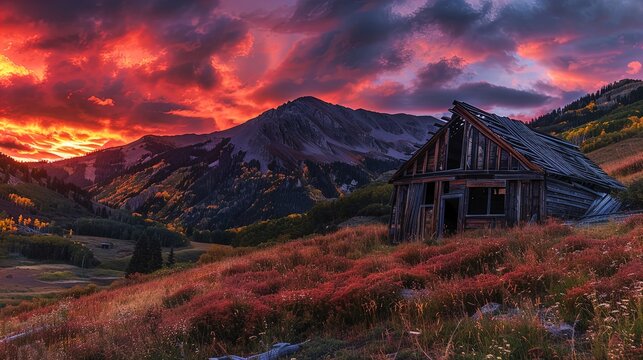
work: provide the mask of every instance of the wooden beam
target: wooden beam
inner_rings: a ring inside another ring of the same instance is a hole
[[[474,180],[470,179],[466,181],[466,187],[470,188],[475,187],[506,187],[506,180]]]
[[[489,129],[483,124],[473,115],[465,108],[461,105],[458,102],[453,109],[461,116],[465,118],[469,121],[482,133],[490,139],[494,139],[515,157],[519,159],[522,163],[527,165],[528,168],[534,171],[540,172],[544,172],[544,170],[524,157],[522,154],[517,151],[506,141]]]

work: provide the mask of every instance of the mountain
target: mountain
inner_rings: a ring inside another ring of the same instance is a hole
[[[170,150],[210,140],[208,135],[186,134],[174,136],[161,136],[147,135],[136,141],[125,145],[96,151],[84,156],[66,159],[49,163],[45,162],[27,163],[31,167],[44,169],[50,176],[84,187],[112,179],[116,175],[129,168],[147,161],[157,154]]]
[[[530,126],[538,130],[549,133],[575,144],[610,175],[627,184],[643,177],[643,160],[640,155],[643,148],[643,80],[624,79],[603,87],[595,93],[588,94],[563,107],[541,116],[533,120]]]
[[[357,110],[327,103],[313,97],[302,97],[265,112],[257,117],[231,129],[202,135],[161,136],[146,136],[130,144],[95,152],[85,156],[47,164],[31,165],[44,168],[49,174],[86,187],[100,203],[145,214],[155,219],[203,229],[221,229],[249,224],[256,221],[306,211],[317,201],[338,197],[379,177],[382,173],[395,169],[432,135],[443,122],[433,117],[402,114],[383,114],[361,109]]]
[[[52,178],[39,169],[30,169],[26,164],[17,162],[13,158],[0,153],[0,219],[7,217],[17,220],[21,215],[26,218],[36,218],[48,222],[54,221],[59,225],[66,226],[73,222],[77,217],[92,216],[93,205],[89,194],[84,190],[73,184],[66,183],[56,178]]]

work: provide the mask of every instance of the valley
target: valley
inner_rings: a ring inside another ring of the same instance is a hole
[[[69,240],[82,244],[91,251],[100,263],[98,266],[87,268],[57,261],[39,260],[31,259],[16,253],[10,253],[0,254],[0,278],[2,282],[0,289],[0,308],[11,305],[17,305],[24,301],[38,300],[42,299],[50,301],[78,292],[91,292],[107,287],[114,282],[123,278],[134,249],[135,241],[100,237],[75,235]],[[189,264],[197,262],[200,256],[212,246],[204,243],[192,242],[187,246],[176,248],[174,253],[177,263]],[[167,260],[170,250],[169,246],[162,249],[163,258]],[[106,244],[110,245],[109,249],[102,248]]]
[[[541,225],[524,224],[511,230],[472,230],[431,243],[389,244],[387,234],[393,188],[387,181],[394,171],[445,122],[435,118],[354,110],[306,96],[272,109],[236,128],[210,134],[165,137],[146,136],[130,144],[56,162],[23,164],[4,157],[0,167],[0,208],[3,228],[0,249],[0,356],[42,354],[52,358],[202,358],[202,354],[250,354],[263,351],[275,341],[307,342],[298,358],[363,358],[371,353],[410,359],[428,357],[469,358],[466,354],[501,356],[508,348],[515,357],[607,357],[615,351],[636,356],[642,329],[641,215],[592,227],[576,227],[550,220]],[[643,180],[643,138],[639,132],[640,100],[624,104],[621,98],[605,102],[600,93],[530,125],[576,143],[606,172],[628,186],[623,208],[633,212],[643,206],[639,185]],[[605,89],[605,94],[636,95],[637,83],[628,82]],[[2,341],[18,334],[21,340]]]

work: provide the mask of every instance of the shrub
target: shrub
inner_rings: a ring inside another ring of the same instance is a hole
[[[427,266],[430,271],[445,277],[456,275],[469,276],[484,272],[486,269],[494,267],[503,260],[506,241],[502,240],[489,240],[482,241],[477,244],[472,244],[460,243],[459,249],[450,253],[433,257]]]
[[[562,224],[557,220],[553,219],[549,219],[544,226],[543,231],[546,237],[551,238],[557,238],[568,235],[572,233],[572,229],[570,226]]]
[[[375,274],[363,279],[353,279],[340,288],[334,290],[330,298],[331,311],[332,321],[339,325],[354,325],[360,323],[371,323],[376,320],[390,314],[395,303],[401,299],[400,292],[402,288],[401,283],[385,277]]]
[[[162,302],[164,307],[169,308],[173,308],[181,305],[191,300],[198,293],[198,289],[195,286],[189,285],[180,288],[173,293],[163,298]]]
[[[395,256],[410,265],[417,265],[425,262],[434,257],[434,256],[446,254],[457,250],[461,245],[455,242],[447,243],[449,244],[428,246],[425,244],[415,244],[403,245],[395,254]]]
[[[197,310],[190,320],[191,337],[198,343],[209,343],[213,340],[228,343],[233,343],[242,344],[247,342],[249,337],[258,335],[262,331],[266,330],[266,321],[271,312],[270,308],[255,300],[245,299],[223,299],[214,301]]]
[[[643,179],[638,179],[633,182],[628,186],[626,190],[621,192],[618,196],[619,198],[627,208],[633,209],[643,209]]]
[[[223,245],[218,245],[214,244],[206,252],[199,257],[198,264],[204,264],[216,262],[225,259],[244,255],[250,252],[252,248],[234,248],[229,246]]]
[[[517,266],[514,270],[501,276],[509,293],[520,295],[528,294],[533,296],[543,294],[560,280],[564,276],[563,271],[559,268],[553,268],[547,264],[525,264]]]
[[[357,212],[356,216],[381,216],[385,215],[390,214],[391,209],[389,205],[374,203],[375,204],[370,204],[366,206]]]
[[[503,303],[503,286],[502,280],[499,276],[490,274],[482,274],[467,278],[459,280],[453,280],[439,284],[429,296],[426,300],[428,307],[428,313],[450,317],[456,317],[464,314],[472,314],[479,308],[489,302]]]

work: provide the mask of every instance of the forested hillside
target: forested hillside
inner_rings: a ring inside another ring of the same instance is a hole
[[[643,81],[628,79],[624,79],[606,86],[594,93],[590,93],[567,105],[535,119],[529,125],[537,130],[550,133],[576,145],[609,174],[625,184],[629,184],[641,178],[643,174],[643,155],[641,151],[643,147]]]

